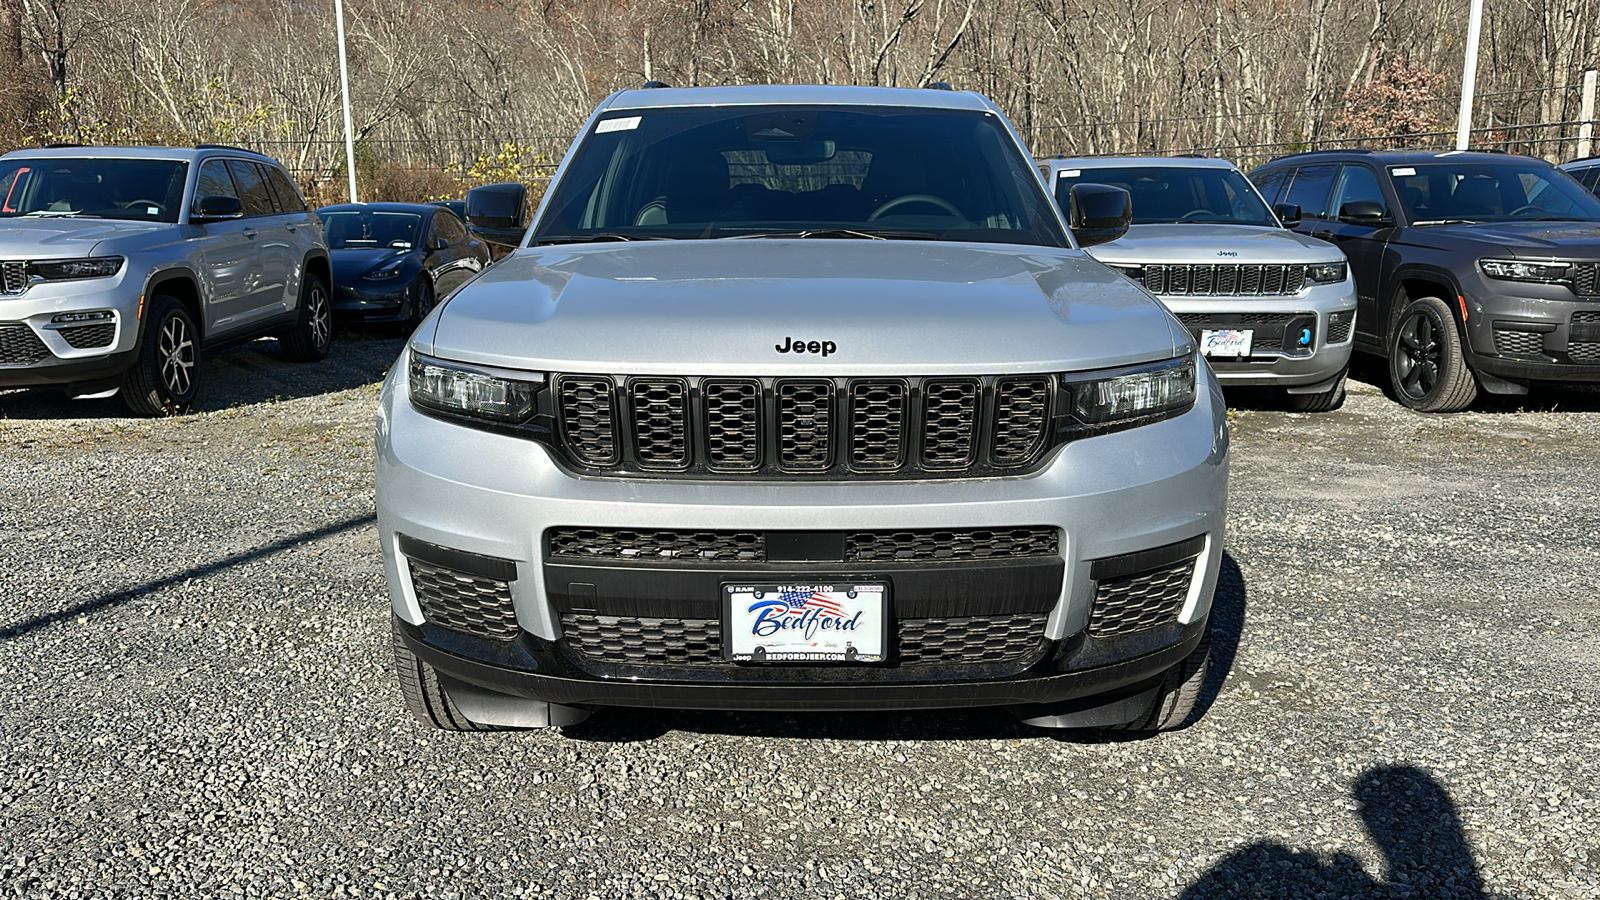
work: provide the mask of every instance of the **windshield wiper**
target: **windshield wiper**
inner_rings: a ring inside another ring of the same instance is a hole
[[[558,235],[542,237],[533,242],[534,246],[545,245],[602,242],[617,242],[659,240],[671,240],[672,238],[655,235],[636,235],[612,232],[603,232],[587,235]]]
[[[70,217],[93,218],[99,219],[105,217],[97,215],[80,212],[68,211],[55,211],[42,210],[23,214],[26,217]]]
[[[877,240],[896,239],[935,240],[936,236],[930,232],[880,230],[870,231],[851,229],[833,228],[835,229],[813,229],[786,231],[753,232],[726,236],[721,239],[807,239],[811,238],[830,239],[858,239]]]
[[[1482,224],[1479,220],[1466,219],[1462,218],[1444,218],[1446,219],[1420,220],[1411,223],[1417,226],[1459,224]]]

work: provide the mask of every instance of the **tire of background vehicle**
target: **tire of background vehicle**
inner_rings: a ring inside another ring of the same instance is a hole
[[[413,301],[411,314],[407,322],[407,331],[413,331],[431,311],[436,303],[436,294],[431,281],[425,276],[419,276],[418,295]]]
[[[189,411],[197,391],[199,351],[199,332],[188,310],[179,300],[169,295],[156,295],[150,302],[138,355],[132,367],[125,373],[120,393],[127,407],[137,415],[155,417],[180,415]]]
[[[1184,723],[1196,707],[1205,682],[1208,669],[1211,637],[1211,627],[1208,621],[1199,643],[1184,660],[1168,671],[1149,711],[1131,723],[1106,729],[1111,731],[1151,733],[1176,729]]]
[[[508,730],[496,726],[477,723],[466,718],[454,704],[440,684],[435,669],[415,656],[403,642],[399,623],[392,623],[392,642],[396,675],[408,710],[420,722],[446,731],[473,732]]]
[[[294,328],[280,338],[284,356],[291,361],[314,362],[326,357],[332,345],[333,327],[331,302],[327,286],[319,276],[306,270],[302,282],[298,318]]]
[[[1345,398],[1348,366],[1339,375],[1336,384],[1327,391],[1309,394],[1285,394],[1288,410],[1299,412],[1325,412],[1338,408]]]
[[[1448,305],[1436,297],[1421,297],[1402,308],[1389,337],[1387,349],[1391,382],[1396,398],[1404,405],[1421,412],[1457,412],[1469,406],[1476,396],[1477,384],[1464,359],[1460,333]]]

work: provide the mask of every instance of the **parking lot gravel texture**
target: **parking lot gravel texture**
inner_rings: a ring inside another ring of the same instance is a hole
[[[566,730],[461,735],[428,731],[406,716],[390,669],[388,609],[373,525],[371,430],[379,379],[401,349],[398,337],[342,336],[326,364],[297,367],[264,340],[206,362],[199,412],[171,420],[130,420],[115,400],[67,402],[44,390],[0,393],[0,897],[137,897],[1196,898],[1219,897],[1593,898],[1600,895],[1600,638],[1594,588],[1600,581],[1600,393],[1555,387],[1448,417],[1411,414],[1362,381],[1332,414],[1289,414],[1264,396],[1230,395],[1234,440],[1229,552],[1216,609],[1216,653],[1201,716],[1180,731],[1142,739],[1030,730],[999,710],[834,715],[736,714],[607,709]]]

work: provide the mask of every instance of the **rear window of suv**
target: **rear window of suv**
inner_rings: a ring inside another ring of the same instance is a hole
[[[0,161],[0,217],[78,217],[176,223],[181,206],[188,166],[185,161],[144,159],[73,157],[35,157]]]
[[[532,243],[606,239],[715,238],[821,232],[901,238],[1070,246],[1035,172],[997,116],[975,111],[859,106],[734,106],[620,110],[603,116],[575,152],[548,205]]]

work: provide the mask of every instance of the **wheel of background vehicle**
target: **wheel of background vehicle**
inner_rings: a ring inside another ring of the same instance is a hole
[[[417,295],[412,304],[412,312],[407,324],[407,331],[413,331],[432,310],[436,302],[436,294],[430,279],[425,276],[419,276]]]
[[[1422,412],[1455,412],[1466,408],[1476,396],[1476,382],[1463,357],[1461,337],[1450,309],[1441,299],[1423,296],[1413,301],[1402,310],[1389,336],[1388,349],[1390,379],[1397,398],[1404,405]]]
[[[1138,719],[1124,725],[1111,727],[1107,730],[1133,732],[1155,732],[1172,730],[1181,726],[1197,706],[1209,666],[1209,656],[1211,637],[1211,626],[1209,619],[1199,643],[1184,660],[1168,671],[1149,711]]]
[[[150,302],[139,352],[134,365],[125,373],[120,392],[126,405],[136,414],[146,416],[174,416],[188,412],[197,391],[197,364],[199,356],[199,333],[186,307],[177,298],[167,295],[156,295]]]
[[[392,623],[392,642],[396,675],[409,712],[422,723],[447,731],[472,732],[507,730],[496,726],[477,723],[466,718],[451,700],[439,682],[436,671],[429,665],[415,656],[404,643],[398,623]]]
[[[1339,375],[1336,384],[1327,391],[1309,394],[1286,394],[1287,408],[1292,411],[1303,412],[1325,412],[1338,408],[1342,403],[1346,394],[1346,386],[1348,366]]]
[[[292,330],[281,337],[280,341],[285,357],[293,361],[312,362],[325,358],[331,348],[333,329],[331,303],[327,286],[317,274],[306,271],[302,283],[298,319]]]

